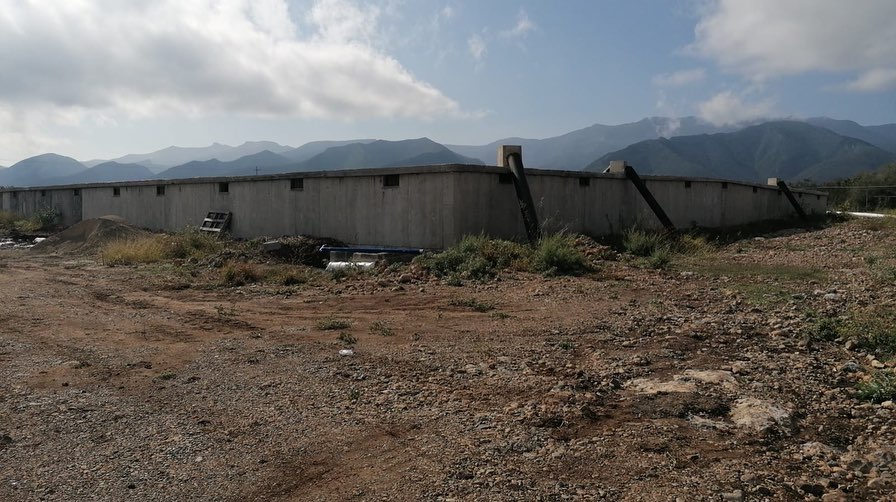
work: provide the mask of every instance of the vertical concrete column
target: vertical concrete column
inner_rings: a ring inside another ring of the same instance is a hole
[[[534,204],[525,174],[525,170],[523,164],[521,150],[521,146],[517,145],[503,145],[498,149],[500,165],[508,169],[512,175],[519,206],[522,214],[527,233],[528,238],[531,244],[535,244],[540,238],[540,230],[539,223]]]

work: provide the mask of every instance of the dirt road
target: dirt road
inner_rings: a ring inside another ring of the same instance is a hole
[[[89,257],[33,255],[16,250],[0,254],[0,500],[727,500],[880,499],[894,496],[894,403],[868,403],[853,396],[856,382],[893,363],[835,340],[813,339],[810,328],[818,317],[850,316],[873,308],[892,313],[896,296],[892,279],[878,273],[896,260],[896,234],[850,222],[818,231],[739,241],[708,256],[678,258],[669,270],[645,269],[625,260],[602,262],[600,272],[573,279],[511,273],[487,284],[469,283],[459,287],[406,271],[295,286],[207,287],[165,267],[104,267]]]

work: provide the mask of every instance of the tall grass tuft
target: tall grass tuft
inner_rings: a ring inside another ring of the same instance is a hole
[[[625,250],[636,256],[646,257],[650,256],[659,248],[670,245],[670,241],[668,237],[662,233],[634,228],[624,231],[622,238],[622,243]]]
[[[236,287],[257,282],[261,280],[263,275],[259,270],[258,266],[249,263],[237,262],[231,262],[221,268],[221,276],[222,282],[225,286]]]

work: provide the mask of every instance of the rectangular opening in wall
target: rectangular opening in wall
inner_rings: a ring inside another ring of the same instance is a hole
[[[400,183],[400,175],[396,174],[390,175],[383,175],[383,187],[398,187]]]
[[[752,187],[752,193],[758,193],[758,187],[754,187],[756,186]]]
[[[727,189],[728,187],[728,183],[726,182],[722,182],[721,185],[721,189]]]
[[[511,174],[509,173],[500,173],[498,176],[498,180],[499,184],[512,184],[513,182],[513,178]]]
[[[165,194],[165,188],[167,188],[163,185],[157,185],[156,188],[156,195],[159,196],[164,196]]]
[[[18,193],[16,192],[12,192],[11,194],[11,198],[13,199],[17,199],[18,197]]]
[[[80,196],[80,190],[78,189],[73,189],[73,196],[77,197]]]
[[[579,186],[581,187],[585,187],[590,186],[590,184],[591,178],[587,177],[580,177],[579,180]]]
[[[120,187],[113,187],[113,197],[120,197]]]
[[[221,182],[219,183],[218,184],[218,192],[221,193],[229,193],[229,183],[227,182]]]
[[[47,194],[46,190],[40,190],[40,195],[41,197],[45,197]]]
[[[692,182],[690,181],[685,181],[684,184],[685,188],[691,188],[692,184]]]
[[[803,196],[803,194],[802,193],[798,193],[798,198],[802,198]]]
[[[304,178],[291,178],[290,181],[290,190],[297,191],[304,191]]]

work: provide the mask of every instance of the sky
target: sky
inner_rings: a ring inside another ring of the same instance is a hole
[[[0,0],[0,165],[8,166],[32,155],[51,152],[86,160],[149,152],[169,146],[239,145],[245,141],[268,140],[295,147],[314,140],[368,138],[395,140],[426,136],[444,144],[485,144],[505,137],[548,138],[594,124],[620,124],[651,116],[695,116],[719,125],[764,118],[833,117],[870,125],[896,122],[896,1],[892,0],[203,0]]]

